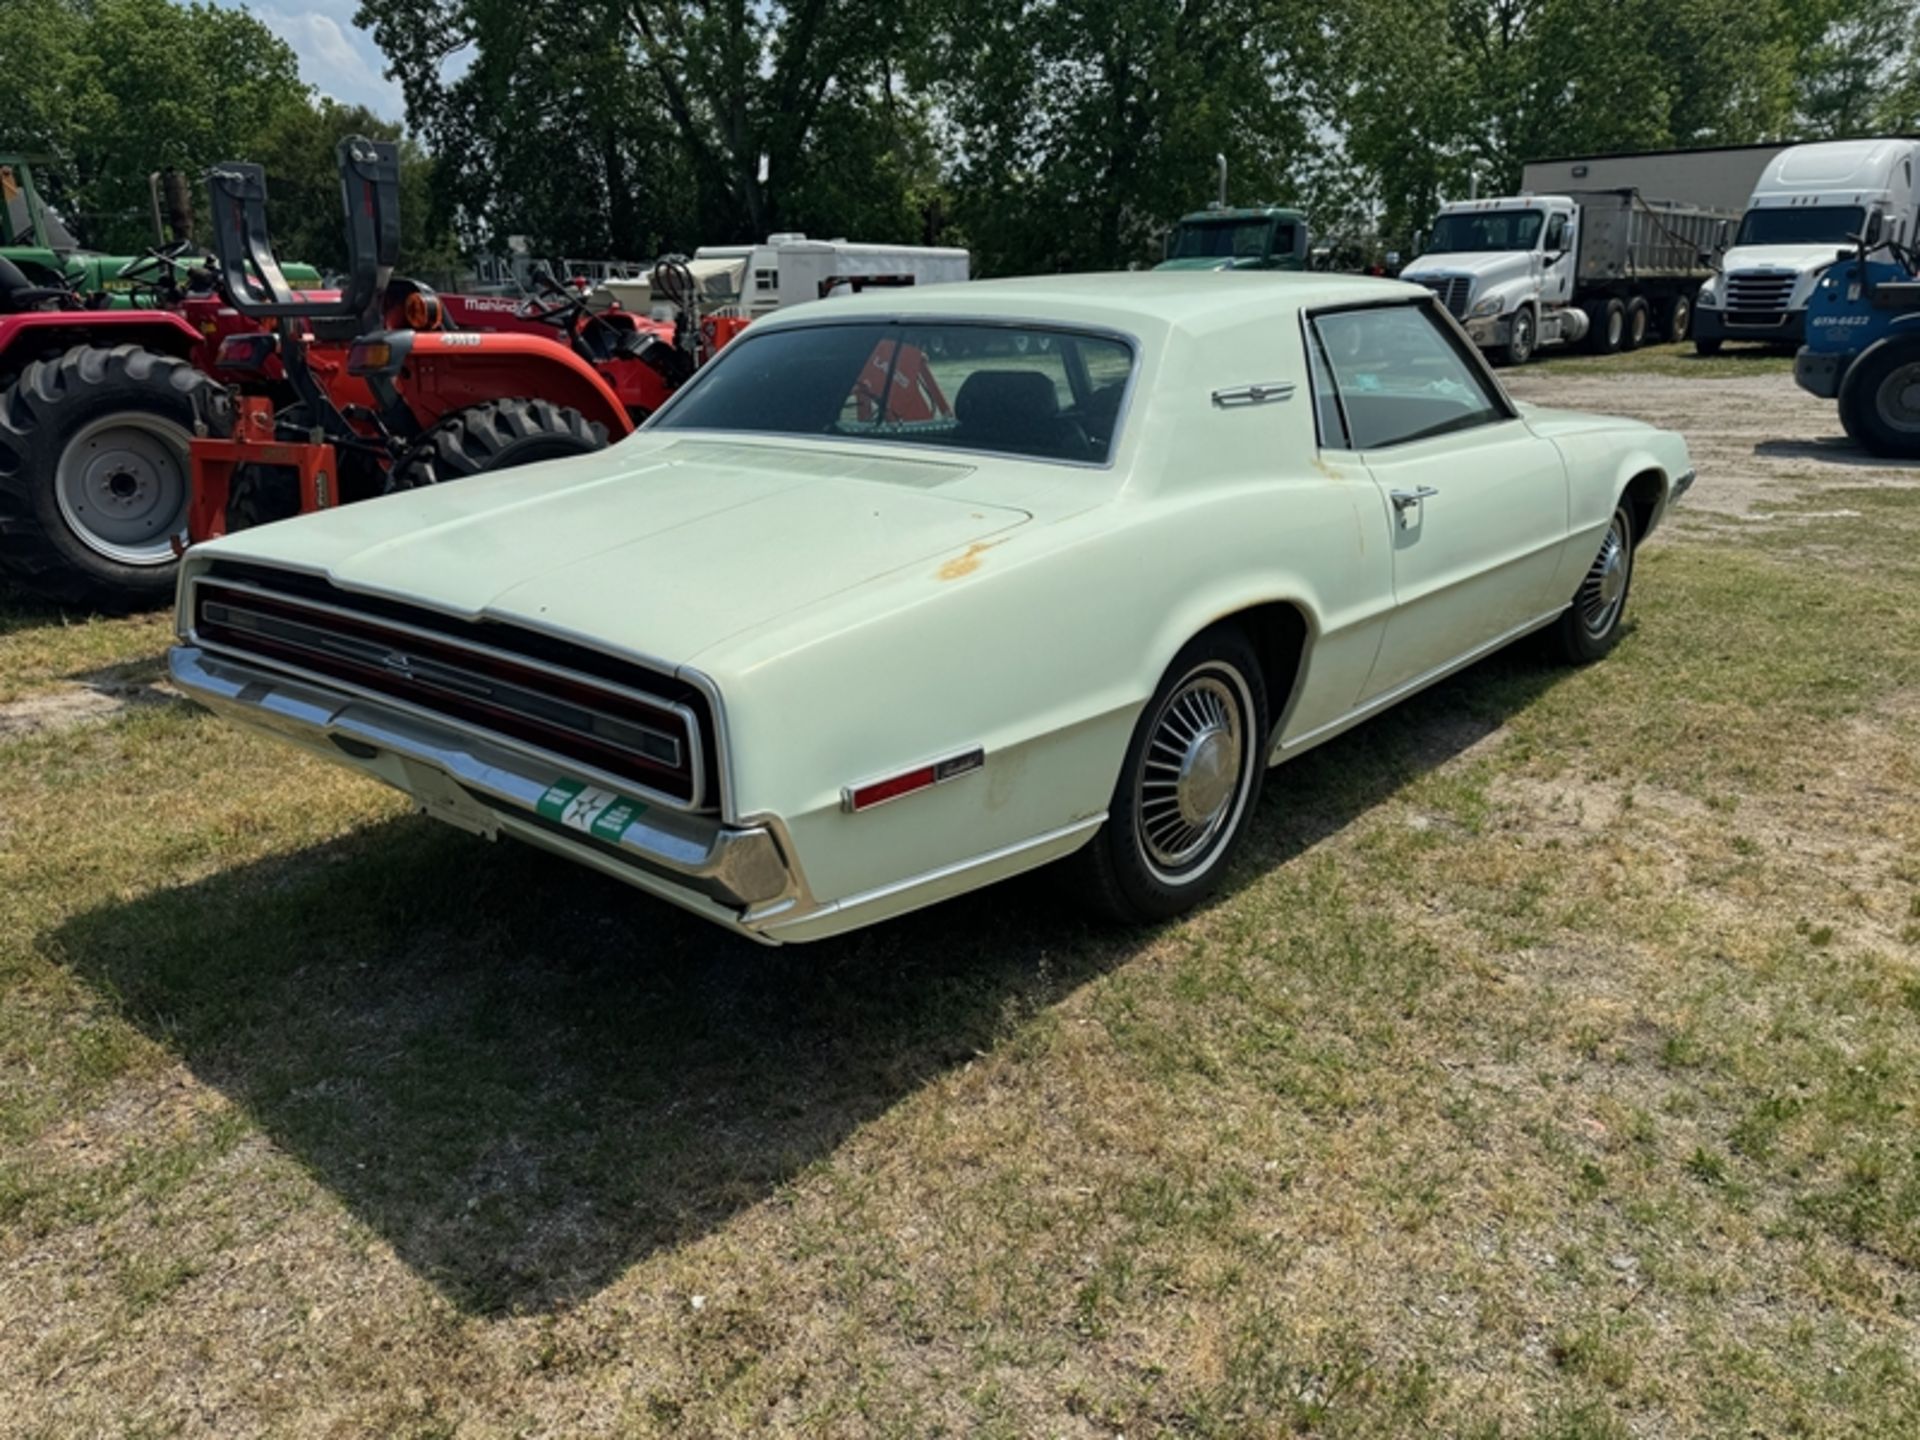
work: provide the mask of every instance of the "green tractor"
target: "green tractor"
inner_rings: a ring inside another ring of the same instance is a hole
[[[169,260],[155,261],[153,250],[142,256],[112,256],[85,249],[55,212],[46,205],[35,182],[34,165],[49,166],[47,156],[0,153],[0,255],[35,283],[65,289],[90,298],[90,304],[110,308],[150,308],[166,293],[166,278],[180,269]],[[156,246],[166,247],[174,262],[186,249],[190,227],[183,182],[172,202],[163,204],[161,175],[152,176]],[[312,267],[289,263],[284,270],[294,288],[317,288],[322,278]],[[173,229],[171,247],[165,230]]]

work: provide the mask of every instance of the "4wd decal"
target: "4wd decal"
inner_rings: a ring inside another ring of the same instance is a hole
[[[564,779],[553,783],[537,803],[536,810],[543,817],[601,840],[617,843],[629,825],[646,810],[643,803],[578,780]]]

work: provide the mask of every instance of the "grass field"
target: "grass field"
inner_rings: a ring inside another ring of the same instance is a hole
[[[1099,932],[1057,906],[1047,874],[832,945],[764,953],[563,863],[430,825],[369,784],[242,736],[146,687],[166,632],[157,621],[70,623],[17,602],[0,609],[0,716],[108,672],[138,704],[0,737],[0,1431],[10,1435],[827,1436],[1888,1436],[1914,1433],[1920,1396],[1920,519],[1912,490],[1826,488],[1744,526],[1684,516],[1641,557],[1629,635],[1609,661],[1575,673],[1507,654],[1275,774],[1245,858],[1211,909],[1153,934]]]

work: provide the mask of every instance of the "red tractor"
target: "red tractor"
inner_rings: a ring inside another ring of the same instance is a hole
[[[214,357],[222,340],[258,327],[223,303],[207,271],[187,263],[185,246],[151,252],[122,272],[165,298],[165,309],[99,309],[72,290],[35,282],[0,257],[0,574],[22,587],[59,602],[122,609],[160,604],[172,598],[176,538],[184,529],[189,500],[189,447],[198,399],[214,389]]]
[[[254,372],[255,381],[201,396],[202,434],[192,442],[191,540],[347,502],[516,465],[592,451],[629,433],[745,322],[683,314],[673,326],[640,321],[623,311],[596,312],[576,293],[545,277],[539,296],[502,314],[497,301],[436,295],[423,285],[391,275],[398,248],[398,156],[394,145],[350,137],[339,148],[350,261],[348,284],[338,295],[296,297],[282,279],[265,226],[265,175],[257,165],[227,164],[211,173],[213,216],[223,287],[238,312],[271,328],[226,340],[217,359],[229,371]],[[266,381],[268,365],[279,366],[291,394]],[[452,329],[460,320],[490,329]]]

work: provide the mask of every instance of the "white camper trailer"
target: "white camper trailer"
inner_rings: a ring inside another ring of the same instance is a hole
[[[910,284],[917,286],[966,281],[969,277],[969,254],[963,249],[812,240],[802,234],[775,234],[762,245],[700,246],[687,264],[700,290],[700,303],[708,310],[733,309],[750,317],[875,285]],[[647,314],[653,301],[647,282],[614,281],[604,290],[626,308]]]

